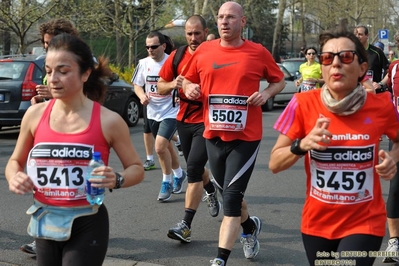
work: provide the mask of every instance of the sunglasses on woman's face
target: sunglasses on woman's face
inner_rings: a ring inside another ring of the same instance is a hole
[[[311,52],[307,53],[307,55],[316,55],[316,53],[314,52]]]
[[[323,65],[331,65],[334,59],[337,55],[342,64],[349,64],[353,62],[354,60],[354,56],[358,54],[357,53],[356,51],[345,50],[347,51],[341,51],[337,53],[328,52],[324,52],[319,55],[319,62]]]

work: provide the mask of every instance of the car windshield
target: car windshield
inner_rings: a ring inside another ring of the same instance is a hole
[[[0,62],[0,79],[10,79],[17,80],[21,78],[21,75],[25,70],[29,63],[27,62]]]
[[[282,63],[285,68],[291,73],[295,73],[295,72],[299,71],[299,68],[302,63],[304,63],[304,61],[283,61]]]
[[[291,75],[285,67],[279,64],[280,69],[284,74],[285,79],[290,78],[291,76]]]

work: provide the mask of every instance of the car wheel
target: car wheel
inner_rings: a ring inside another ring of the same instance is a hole
[[[136,126],[139,120],[140,112],[140,106],[138,100],[134,98],[129,98],[126,104],[125,109],[123,114],[123,118],[126,122],[129,127],[131,127]]]
[[[269,98],[265,104],[263,105],[262,106],[262,111],[271,111],[273,108],[274,102],[274,98]]]

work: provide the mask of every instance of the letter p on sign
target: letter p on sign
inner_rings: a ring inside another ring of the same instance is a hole
[[[379,39],[388,39],[388,30],[386,29],[382,29],[384,30],[380,30],[378,31]]]

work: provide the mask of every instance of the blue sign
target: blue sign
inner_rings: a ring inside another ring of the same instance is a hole
[[[379,39],[388,39],[388,29],[384,29],[382,30],[378,30],[378,33]]]

